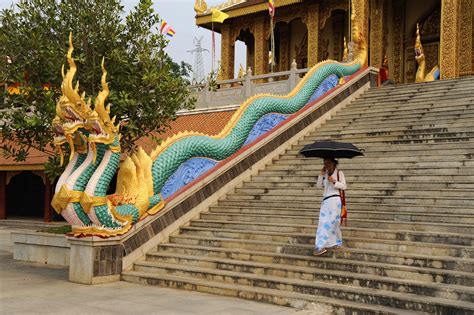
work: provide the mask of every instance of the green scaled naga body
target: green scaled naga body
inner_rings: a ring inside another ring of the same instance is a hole
[[[260,118],[270,113],[289,114],[295,113],[306,105],[315,91],[327,77],[335,75],[340,78],[354,74],[365,65],[367,54],[366,43],[354,22],[353,37],[355,48],[354,61],[343,63],[329,60],[318,63],[309,71],[292,92],[285,96],[263,95],[253,96],[241,105],[224,128],[218,135],[212,136],[187,131],[167,139],[149,155],[140,149],[133,155],[121,161],[119,123],[115,124],[115,119],[110,117],[110,108],[104,104],[109,92],[106,80],[106,72],[102,64],[102,90],[97,97],[92,110],[87,103],[69,99],[63,89],[63,95],[58,102],[58,118],[54,125],[58,135],[57,148],[66,143],[73,149],[82,148],[72,153],[72,157],[58,184],[52,204],[57,211],[62,214],[73,227],[73,235],[97,235],[105,237],[124,234],[139,220],[162,209],[165,204],[161,193],[165,184],[184,162],[197,157],[221,161],[227,158],[242,148],[250,132]],[[118,169],[117,188],[115,194],[107,196],[107,187]],[[65,77],[72,83],[75,67],[71,67],[72,63],[71,48],[68,57],[70,68]],[[77,128],[67,128],[71,111],[76,112]],[[60,102],[69,104],[61,107]],[[78,92],[77,86],[74,91]]]

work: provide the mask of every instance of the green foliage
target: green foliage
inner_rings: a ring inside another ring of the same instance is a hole
[[[142,137],[163,132],[169,127],[169,122],[175,118],[178,110],[192,108],[195,100],[189,97],[187,76],[190,69],[189,65],[174,63],[164,50],[168,42],[158,31],[160,16],[153,11],[151,0],[143,0],[123,19],[123,8],[119,0],[21,0],[14,9],[5,9],[0,14],[0,81],[9,84],[17,82],[21,83],[21,93],[16,95],[4,95],[3,109],[0,113],[0,146],[4,155],[17,161],[24,161],[34,148],[53,156],[51,122],[54,117],[56,101],[61,94],[60,87],[62,80],[60,69],[65,64],[69,32],[73,33],[74,55],[78,69],[75,77],[80,83],[80,90],[85,92],[88,97],[94,98],[100,90],[101,60],[104,56],[111,93],[107,101],[111,104],[111,116],[116,115],[118,119],[126,122],[122,128],[122,147],[127,153],[136,150],[136,140]],[[52,178],[58,169],[54,165],[57,159],[51,158],[47,163]],[[43,90],[44,83],[50,85],[50,90]]]
[[[64,234],[71,233],[72,231],[72,227],[69,225],[64,225],[66,226],[54,227],[47,228],[40,230],[36,231],[39,232],[56,234]]]

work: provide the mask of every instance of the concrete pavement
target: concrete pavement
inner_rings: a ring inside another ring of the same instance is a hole
[[[0,226],[0,314],[127,314],[196,315],[200,314],[213,315],[257,315],[316,314],[316,311],[298,311],[294,309],[259,303],[238,299],[212,295],[195,292],[140,285],[125,282],[121,282],[91,286],[72,283],[68,281],[68,269],[62,267],[46,266],[41,264],[22,262],[13,260],[13,252],[10,233],[23,229],[18,227],[6,226]]]

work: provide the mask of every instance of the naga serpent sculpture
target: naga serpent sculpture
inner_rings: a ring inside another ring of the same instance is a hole
[[[67,56],[69,69],[65,75],[63,70],[62,95],[57,102],[56,113],[53,125],[56,135],[54,142],[62,158],[61,145],[70,145],[71,153],[68,165],[58,181],[52,203],[53,208],[64,217],[72,226],[72,234],[76,236],[95,235],[106,237],[124,234],[138,221],[151,214],[155,214],[165,206],[164,192],[170,180],[185,164],[194,159],[205,159],[205,170],[212,168],[217,162],[226,159],[248,143],[255,126],[270,115],[280,115],[276,122],[281,121],[281,116],[293,114],[302,108],[312,100],[338,84],[339,79],[354,74],[366,64],[367,54],[367,43],[354,22],[353,33],[355,56],[353,61],[345,63],[329,60],[323,61],[314,66],[287,96],[278,96],[267,94],[253,96],[243,103],[220,133],[213,136],[188,131],[176,134],[166,140],[148,155],[141,149],[130,157],[126,157],[120,166],[120,123],[115,124],[115,118],[110,118],[110,108],[105,106],[105,101],[109,93],[104,65],[102,60],[102,89],[96,98],[93,110],[90,101],[86,102],[84,94],[80,95],[78,83],[74,88],[73,82],[76,66],[72,57],[73,48],[71,35],[69,39],[70,47]],[[107,187],[118,168],[116,194],[107,196]]]
[[[418,68],[416,74],[415,81],[416,83],[423,82],[430,82],[439,79],[439,67],[436,65],[425,77],[426,65],[425,56],[421,42],[419,24],[417,23],[416,37],[415,46],[415,59],[418,65]]]

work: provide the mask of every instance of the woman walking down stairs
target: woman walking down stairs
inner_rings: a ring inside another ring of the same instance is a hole
[[[122,273],[123,280],[207,292],[296,307],[323,308],[329,312],[376,313],[409,313],[470,314],[474,313],[474,159],[474,77],[460,79],[371,89],[334,116],[323,125],[308,134],[259,173],[228,194],[187,226],[183,226],[177,234],[147,254],[145,259],[134,263],[133,270]],[[345,244],[344,250],[332,251],[317,257],[311,255],[322,192],[316,188],[316,178],[322,166],[297,154],[305,144],[324,139],[347,141],[365,149],[365,157],[340,163],[350,187],[347,191],[350,225],[341,229]]]

